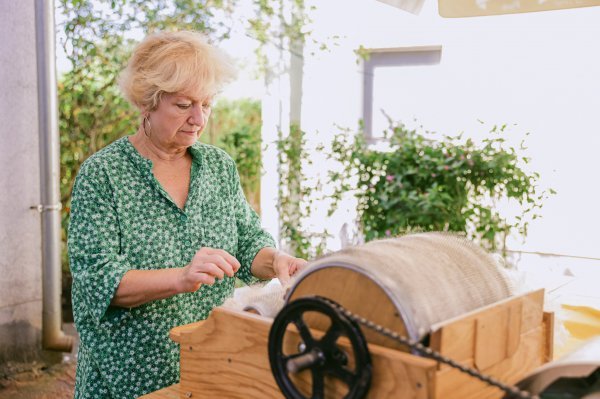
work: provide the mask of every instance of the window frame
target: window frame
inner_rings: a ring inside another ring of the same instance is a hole
[[[377,68],[391,67],[414,66],[439,65],[441,63],[442,45],[436,45],[434,46],[421,46],[390,48],[383,48],[367,49],[366,53],[366,57],[362,59],[362,119],[365,138],[368,144],[373,144],[383,139],[373,137],[372,127],[373,123],[373,96],[375,72]]]

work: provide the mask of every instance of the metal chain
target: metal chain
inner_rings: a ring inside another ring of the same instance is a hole
[[[363,317],[354,314],[340,305],[327,298],[321,297],[328,303],[350,319],[378,333],[394,340],[410,348],[415,350],[425,357],[432,359],[449,366],[478,379],[490,385],[494,386],[511,395],[511,398],[526,399],[540,399],[539,395],[534,395],[526,391],[520,390],[518,387],[505,384],[490,376],[481,373],[475,369],[461,364],[424,345],[419,342],[400,335],[392,330],[377,324]]]

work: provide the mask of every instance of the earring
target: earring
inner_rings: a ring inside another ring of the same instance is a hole
[[[144,134],[148,137],[150,137],[151,131],[151,126],[150,121],[148,115],[145,115],[143,119],[143,126]],[[148,130],[146,130],[146,122],[148,125]]]

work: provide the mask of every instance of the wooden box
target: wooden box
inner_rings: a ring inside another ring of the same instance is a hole
[[[141,397],[147,399],[197,398],[283,398],[272,374],[268,357],[268,337],[272,320],[248,313],[216,308],[207,320],[174,328],[170,337],[181,345],[181,384]],[[430,347],[457,362],[472,367],[507,384],[514,384],[535,368],[552,359],[553,314],[543,312],[543,289],[504,300],[434,326],[430,338]],[[503,392],[453,368],[413,354],[369,343],[373,367],[373,376],[368,398],[490,399],[503,397]],[[296,386],[311,384],[299,375],[295,379]],[[297,345],[299,338],[291,331],[290,345]],[[343,388],[333,381],[333,388],[327,386],[328,393]]]

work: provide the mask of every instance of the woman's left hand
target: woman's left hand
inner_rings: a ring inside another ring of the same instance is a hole
[[[302,270],[306,265],[307,261],[303,259],[294,257],[280,251],[276,251],[274,255],[273,262],[273,269],[275,273],[275,278],[276,276],[284,287],[289,283],[290,277]]]

